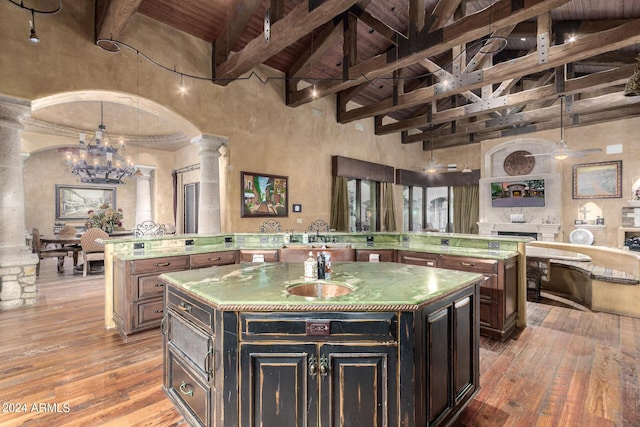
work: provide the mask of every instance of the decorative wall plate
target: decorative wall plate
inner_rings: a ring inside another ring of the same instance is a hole
[[[530,156],[530,152],[522,150],[518,150],[511,153],[504,159],[503,167],[506,173],[511,176],[522,175],[526,175],[530,173],[533,169],[535,165],[535,158],[532,156]]]

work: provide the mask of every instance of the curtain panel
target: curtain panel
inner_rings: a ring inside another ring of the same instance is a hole
[[[337,231],[348,232],[349,222],[348,189],[347,191],[347,178],[343,176],[334,176],[333,178],[331,204],[330,228]]]
[[[479,208],[479,185],[468,185],[464,186],[453,186],[454,226],[454,232],[468,234],[478,234]]]

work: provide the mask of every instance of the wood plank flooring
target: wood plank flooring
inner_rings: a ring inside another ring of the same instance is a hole
[[[57,275],[55,260],[44,260],[38,280],[38,299],[36,305],[0,313],[0,426],[185,426],[185,422],[161,390],[162,376],[161,336],[158,330],[133,335],[126,344],[115,331],[103,329],[103,276],[73,275],[71,266],[67,264],[64,274]],[[528,326],[505,344],[481,338],[481,390],[452,425],[462,426],[640,426],[640,319],[584,311],[544,298],[541,303],[528,302]]]

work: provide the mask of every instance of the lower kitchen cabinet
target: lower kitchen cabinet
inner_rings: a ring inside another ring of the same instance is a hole
[[[439,254],[419,252],[411,251],[401,250],[396,252],[396,262],[405,264],[418,265],[429,267],[438,267],[440,255]]]
[[[165,291],[166,313],[162,328],[165,354],[163,389],[191,425],[226,427],[281,427],[380,426],[398,427],[405,425],[435,426],[448,424],[479,390],[479,360],[478,283],[472,284],[446,297],[413,310],[385,312],[359,312],[221,311],[184,289],[167,282]]]
[[[164,283],[157,278],[163,273],[231,264],[237,263],[239,258],[238,250],[217,252],[158,258],[131,260],[114,260],[114,304],[113,319],[120,333],[125,337],[131,334],[145,330],[159,327],[163,314],[163,296]]]
[[[164,283],[158,278],[162,273],[185,270],[189,268],[189,256],[176,256],[171,257],[123,261],[115,260],[114,268],[113,319],[119,332],[125,337],[131,334],[144,330],[159,327],[163,315],[163,295]]]
[[[398,409],[396,376],[398,351],[396,345],[363,345],[301,343],[296,345],[280,344],[242,344],[240,355],[241,394],[240,399],[240,425],[253,426],[310,426],[368,425],[374,426],[395,425]]]

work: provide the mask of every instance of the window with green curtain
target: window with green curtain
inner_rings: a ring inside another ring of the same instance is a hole
[[[383,218],[384,231],[396,231],[396,225],[395,212],[393,192],[393,184],[388,182],[382,183]]]
[[[330,228],[337,231],[343,231],[345,232],[349,231],[349,203],[347,187],[347,178],[340,176],[334,176],[333,179],[330,220]]]
[[[455,201],[453,205],[454,221],[454,232],[468,234],[478,234],[479,208],[479,185],[466,185],[464,186],[453,186],[453,197]]]

